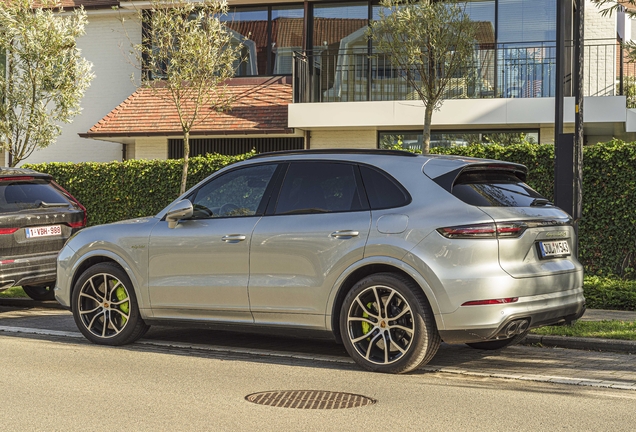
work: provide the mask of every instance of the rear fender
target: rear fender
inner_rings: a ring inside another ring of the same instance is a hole
[[[425,294],[428,300],[434,315],[438,328],[443,329],[443,322],[437,300],[434,293],[429,284],[414,268],[402,261],[391,257],[381,256],[374,256],[363,259],[357,262],[345,270],[337,280],[332,288],[328,299],[326,311],[326,328],[330,331],[334,331],[332,320],[333,316],[339,314],[339,310],[335,310],[337,300],[341,291],[346,288],[346,281],[356,271],[365,267],[375,265],[383,265],[392,267],[405,273],[411,277],[415,281]]]

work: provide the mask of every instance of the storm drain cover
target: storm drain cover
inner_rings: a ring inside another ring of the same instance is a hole
[[[307,390],[291,390],[289,391],[272,391],[256,393],[248,395],[245,399],[250,402],[262,405],[287,408],[308,409],[339,409],[360,407],[368,405],[375,404],[376,400],[361,395],[339,392]]]

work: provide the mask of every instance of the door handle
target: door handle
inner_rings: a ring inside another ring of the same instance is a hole
[[[353,237],[357,237],[360,233],[358,231],[346,230],[341,230],[343,231],[338,231],[331,233],[331,236],[335,238],[342,239],[349,239]]]
[[[226,235],[222,237],[222,241],[223,241],[227,243],[237,243],[246,239],[245,235],[236,234],[232,234],[230,235]]]

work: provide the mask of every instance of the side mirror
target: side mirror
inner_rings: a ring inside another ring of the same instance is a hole
[[[176,228],[178,221],[182,219],[186,219],[192,217],[193,213],[193,205],[189,200],[185,199],[176,203],[166,214],[165,218],[168,223],[168,227],[172,229]]]

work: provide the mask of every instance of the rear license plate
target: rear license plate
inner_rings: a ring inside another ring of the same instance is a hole
[[[561,241],[557,241],[539,242],[539,250],[542,258],[549,258],[569,256],[570,254],[569,243],[565,240]]]
[[[48,236],[58,236],[62,234],[61,225],[55,225],[53,226],[46,226],[34,228],[26,228],[26,238],[32,238]]]

